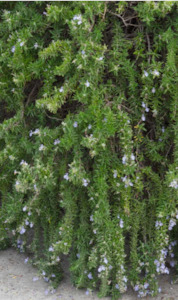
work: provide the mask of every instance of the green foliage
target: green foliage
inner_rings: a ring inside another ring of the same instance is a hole
[[[22,252],[31,252],[31,262],[37,266],[42,277],[56,287],[63,276],[62,263],[63,255],[69,256],[72,281],[78,288],[87,288],[87,293],[98,288],[100,297],[110,295],[115,300],[126,291],[129,282],[140,297],[148,295],[156,295],[159,290],[157,276],[169,272],[170,267],[178,267],[177,260],[178,254],[177,235],[178,204],[177,200],[178,176],[177,170],[178,154],[177,79],[177,3],[164,1],[128,2],[96,2],[19,2],[1,2],[0,41],[0,218],[0,248],[3,249],[10,244],[14,245]]]

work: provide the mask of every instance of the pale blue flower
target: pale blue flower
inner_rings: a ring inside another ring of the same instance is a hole
[[[83,186],[85,186],[85,188],[88,184],[88,180],[83,178],[82,180],[83,182]]]
[[[45,149],[45,147],[42,143],[39,148],[39,151],[41,151]]]
[[[148,75],[149,75],[147,71],[144,70],[144,77],[148,77]]]
[[[120,224],[119,224],[122,229],[124,227],[124,223],[122,219],[120,219]]]
[[[153,95],[156,91],[156,90],[153,86],[152,91]]]
[[[48,252],[54,252],[54,249],[51,245],[48,250],[50,251]]]
[[[36,281],[40,279],[36,276],[34,277],[33,278],[34,283]]]
[[[29,260],[29,257],[27,257],[24,261],[25,265]]]
[[[74,128],[78,127],[78,123],[76,122],[74,122],[73,126]]]
[[[26,231],[26,230],[23,225],[20,230],[20,233],[21,235],[25,233]]]
[[[170,261],[170,266],[173,267],[175,266],[175,261]]]
[[[27,206],[24,206],[22,210],[25,212],[27,210]]]
[[[49,290],[47,288],[45,291],[45,295],[48,295],[49,294]]]
[[[139,291],[139,286],[137,285],[134,286],[134,291]]]
[[[90,84],[88,80],[85,82],[85,86],[88,87],[90,86]]]
[[[89,295],[89,291],[87,289],[85,293],[87,295]]]
[[[131,160],[133,160],[134,162],[135,158],[135,157],[133,153],[131,155]]]
[[[127,158],[125,154],[122,158],[122,163],[125,164],[127,160]]]
[[[99,265],[98,272],[101,272],[105,270],[105,266],[101,265],[100,267]]]
[[[104,257],[104,263],[107,264],[108,264],[108,261],[106,257]]]
[[[54,142],[54,145],[58,145],[60,142],[59,138],[58,140],[57,138]]]
[[[119,285],[117,283],[115,286],[116,289],[119,289]]]
[[[64,88],[62,86],[59,90],[60,93],[61,91],[61,94],[64,90]]]
[[[169,222],[169,226],[168,229],[171,230],[172,230],[172,228],[176,225],[176,221],[173,219],[172,218]]]
[[[152,75],[159,76],[160,72],[159,74],[159,71],[155,70],[151,73],[154,74]]]
[[[144,114],[143,113],[141,118],[143,122],[144,121],[146,120],[146,119]]]
[[[24,42],[21,42],[20,44],[21,48],[24,44]]]
[[[113,177],[116,178],[117,178],[118,172],[117,174],[117,170],[112,171],[114,172]]]
[[[94,221],[93,216],[92,214],[90,217],[90,221],[93,222]]]
[[[37,49],[39,46],[37,42],[34,44],[34,48]]]
[[[149,283],[144,283],[144,287],[146,290],[149,286]]]
[[[92,127],[92,125],[90,123],[88,126],[88,129],[91,129]]]
[[[63,177],[64,179],[69,180],[69,176],[67,172]]]
[[[91,272],[87,275],[89,279],[93,279],[93,277],[91,273]]]
[[[14,45],[11,49],[11,52],[14,53],[15,51],[15,47]]]

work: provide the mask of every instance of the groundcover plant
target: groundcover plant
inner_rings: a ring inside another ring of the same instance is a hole
[[[76,2],[72,1],[68,2],[2,2],[0,4],[0,214],[0,248],[3,249],[11,244],[23,252],[29,253],[30,261],[37,266],[42,277],[56,288],[63,275],[61,262],[65,254],[69,257],[71,278],[75,286],[86,289],[86,294],[93,290],[98,290],[98,296],[112,295],[112,299],[118,299],[119,295],[125,292],[130,284],[140,297],[147,295],[156,295],[160,290],[157,279],[159,274],[169,274],[171,267],[176,271],[178,251],[177,241],[178,227],[176,223],[178,219],[177,191],[178,185],[177,164],[178,160],[177,109],[177,71],[176,67],[177,39],[177,2],[126,2]]]

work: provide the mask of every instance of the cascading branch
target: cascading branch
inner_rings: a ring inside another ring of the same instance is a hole
[[[119,295],[127,290],[128,282],[140,296],[155,295],[161,291],[157,280],[159,274],[169,274],[171,267],[177,268],[178,248],[177,242],[178,228],[178,192],[178,138],[176,57],[177,51],[177,2],[116,2],[26,2],[1,2],[0,41],[0,192],[0,248],[5,248],[10,244],[16,246],[20,251],[29,253],[30,257],[26,259],[38,266],[40,275],[55,288],[63,276],[62,263],[63,255],[69,256],[72,281],[78,287],[87,289],[86,294],[95,289],[99,290],[99,296],[111,295],[113,299],[118,299]]]

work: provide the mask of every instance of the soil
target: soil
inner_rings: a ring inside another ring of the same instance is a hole
[[[19,253],[14,249],[10,248],[10,249],[4,251],[0,251],[0,300],[59,300],[99,300],[96,293],[86,295],[86,290],[82,289],[77,289],[71,284],[70,280],[70,276],[68,271],[66,271],[64,280],[63,280],[54,294],[45,295],[45,292],[48,288],[48,283],[44,282],[44,280],[40,278],[36,281],[33,281],[33,278],[38,276],[37,270],[33,266],[29,264],[25,264],[24,261],[26,257],[24,254]],[[160,287],[162,288],[162,292],[158,296],[153,298],[149,297],[143,298],[141,299],[150,300],[178,300],[178,284],[171,284],[171,276],[164,275],[160,277]],[[121,297],[121,300],[134,300],[138,299],[136,295],[133,291],[129,291]],[[105,300],[111,300],[111,297],[99,298]]]

